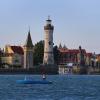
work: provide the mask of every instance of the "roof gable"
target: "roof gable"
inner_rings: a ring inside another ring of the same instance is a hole
[[[23,48],[20,46],[11,46],[12,51],[15,53],[23,55],[24,53]]]

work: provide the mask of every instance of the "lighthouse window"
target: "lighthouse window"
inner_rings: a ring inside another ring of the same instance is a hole
[[[51,45],[51,42],[49,40],[49,45]]]

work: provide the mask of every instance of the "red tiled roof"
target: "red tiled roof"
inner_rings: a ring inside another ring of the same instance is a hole
[[[62,53],[79,53],[79,49],[60,49],[58,50]],[[82,49],[82,52],[85,53],[86,53],[85,49]]]
[[[11,46],[11,48],[13,51],[15,53],[23,55],[24,53],[23,48],[20,46]]]

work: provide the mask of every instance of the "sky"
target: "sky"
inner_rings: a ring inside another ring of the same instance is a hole
[[[100,0],[0,0],[0,47],[3,47],[8,44],[13,45],[24,45],[26,40],[27,35],[30,27],[31,37],[32,35],[33,44],[34,44],[39,41],[44,39],[44,25],[46,24],[46,20],[49,14],[52,21],[53,26],[54,24],[54,35],[53,33],[54,39],[54,44],[59,46],[60,42],[63,46],[65,44],[67,48],[72,49],[78,49],[78,48],[80,44],[82,48],[86,49],[87,52],[93,52],[100,53],[100,43],[99,45],[100,37]]]

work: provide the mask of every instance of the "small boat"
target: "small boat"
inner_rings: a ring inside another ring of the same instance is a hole
[[[35,81],[35,80],[23,79],[25,80],[17,80],[16,83],[21,84],[52,84],[52,82],[51,81],[43,80],[39,80]]]

